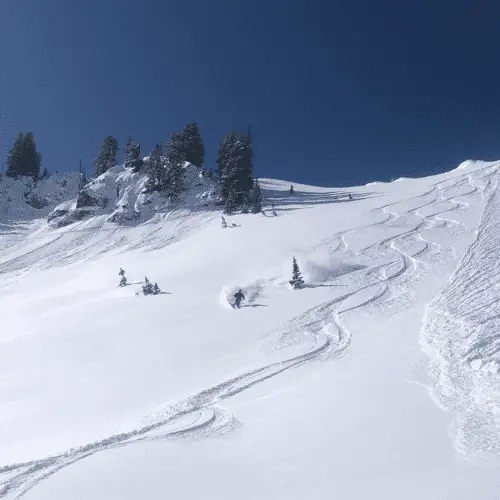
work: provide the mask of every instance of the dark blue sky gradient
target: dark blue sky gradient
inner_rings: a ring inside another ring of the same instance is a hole
[[[231,129],[245,131],[250,122],[254,139],[256,175],[324,185],[349,185],[402,176],[419,176],[450,169],[466,158],[498,159],[500,155],[499,3],[494,0],[379,0],[239,1],[229,0],[1,0],[0,5],[0,156],[4,159],[17,131],[33,131],[45,165],[51,170],[77,169],[80,155],[88,170],[105,134],[116,135],[122,147],[129,132],[142,144],[144,154],[192,119],[198,120],[207,150],[207,164],[214,164],[218,141]]]

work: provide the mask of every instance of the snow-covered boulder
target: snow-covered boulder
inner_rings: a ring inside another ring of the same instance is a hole
[[[59,227],[64,226],[91,216],[107,215],[106,222],[118,224],[129,224],[149,220],[155,213],[177,208],[186,208],[190,210],[194,210],[213,205],[217,200],[217,189],[216,184],[212,179],[202,176],[200,169],[186,162],[184,166],[185,174],[185,190],[180,199],[174,203],[166,196],[160,192],[147,192],[146,187],[148,176],[144,173],[135,173],[130,169],[123,166],[116,166],[87,184],[75,199],[55,207],[48,217],[50,224]]]
[[[59,204],[75,197],[78,192],[80,174],[76,172],[55,173],[49,178],[41,179],[35,184],[30,177],[11,178],[4,175],[0,176],[0,219],[9,220],[28,219],[46,216]]]

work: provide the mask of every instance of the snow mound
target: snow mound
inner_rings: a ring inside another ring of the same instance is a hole
[[[105,216],[105,222],[123,225],[147,221],[156,214],[174,206],[168,197],[159,192],[147,193],[145,187],[148,177],[145,173],[136,173],[122,166],[116,166],[95,179],[88,183],[75,199],[67,201],[57,206],[49,215],[48,219],[50,224],[55,227],[62,227],[87,218],[97,216]],[[184,165],[186,189],[181,198],[175,205],[176,207],[194,210],[213,205],[217,200],[216,184],[213,180],[202,176],[199,168],[187,163]]]

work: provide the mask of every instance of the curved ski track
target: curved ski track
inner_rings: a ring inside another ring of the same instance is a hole
[[[142,440],[165,439],[181,436],[194,439],[223,434],[240,425],[235,417],[220,406],[220,402],[285,371],[312,361],[336,358],[344,353],[351,340],[351,333],[342,322],[343,315],[380,302],[407,293],[408,285],[419,276],[415,273],[419,267],[426,268],[425,257],[431,254],[439,254],[442,250],[441,244],[429,240],[421,233],[433,231],[441,221],[455,226],[462,224],[456,220],[439,218],[441,214],[457,211],[468,206],[468,202],[456,198],[481,193],[481,200],[490,185],[490,178],[498,168],[485,167],[473,173],[456,176],[451,184],[446,186],[450,179],[435,184],[432,189],[415,197],[387,204],[374,210],[385,215],[381,221],[347,230],[335,235],[338,244],[334,251],[341,251],[347,255],[356,255],[376,258],[373,266],[347,275],[355,280],[351,290],[326,302],[312,308],[290,321],[281,335],[281,343],[285,347],[290,340],[303,341],[306,335],[314,338],[314,346],[304,353],[248,372],[180,401],[172,402],[158,414],[151,416],[152,423],[42,459],[0,467],[0,499],[20,499],[40,482],[68,466],[101,451],[128,445]],[[382,226],[392,230],[396,221],[405,223],[410,227],[395,235],[381,240],[355,253],[349,247],[346,236],[373,226]],[[419,211],[434,204],[443,204],[447,207],[430,215],[423,215]],[[424,202],[401,213],[394,208],[412,200]],[[444,194],[451,189],[461,188],[464,183],[470,189],[465,192],[458,192],[445,199]],[[473,182],[484,178],[488,180],[483,186]],[[474,173],[488,171],[483,177],[474,177]],[[380,262],[380,257],[389,258],[389,262]]]

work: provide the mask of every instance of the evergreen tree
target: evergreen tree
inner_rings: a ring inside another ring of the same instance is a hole
[[[165,188],[166,178],[165,160],[163,154],[163,148],[159,145],[156,146],[151,153],[146,163],[146,171],[149,178],[147,188],[148,191],[159,191]]]
[[[11,177],[24,176],[31,176],[35,182],[39,179],[41,164],[41,155],[37,152],[34,138],[32,132],[25,133],[19,133],[15,140],[14,144],[9,152],[7,162],[7,176]]]
[[[252,174],[252,151],[250,137],[240,134],[230,133],[222,141],[218,149],[217,171],[219,184],[222,196],[225,202],[226,213],[230,213],[247,205],[253,185]]]
[[[186,161],[196,166],[201,168],[204,162],[205,152],[204,145],[196,123],[194,121],[187,124],[184,128],[181,134],[181,138],[182,148],[185,155],[185,161]]]
[[[47,168],[44,168],[41,179],[47,179],[51,176],[50,175]]]
[[[230,215],[234,213],[238,206],[237,205],[237,195],[234,191],[230,190],[227,195],[224,202],[224,213],[228,215]]]
[[[262,210],[262,192],[260,186],[260,185],[257,179],[255,179],[254,184],[251,195],[252,211],[252,213],[256,214],[261,212]]]
[[[143,165],[143,161],[140,155],[140,144],[134,144],[131,136],[129,136],[125,147],[125,159],[124,163],[125,167],[133,170],[133,172],[138,172],[142,169]]]
[[[164,188],[173,199],[178,199],[184,189],[185,180],[184,177],[184,162],[187,161],[187,155],[183,141],[184,141],[183,135],[175,132],[171,135],[171,139],[165,144],[165,156],[167,160],[165,185]]]
[[[225,218],[223,217],[225,216],[221,216],[221,224],[222,228],[227,228],[227,223]]]
[[[94,176],[98,177],[117,164],[118,144],[117,140],[111,136],[105,136],[100,152],[98,156],[94,161]]]
[[[125,272],[121,267],[119,272],[120,273],[118,273],[121,277],[119,285],[121,287],[125,286],[127,283],[127,279],[125,276]]]
[[[142,289],[143,289],[143,294],[145,295],[149,295],[153,294],[154,287],[153,286],[150,282],[146,276],[145,279]]]
[[[161,292],[161,290],[156,282],[155,283],[153,287],[152,293],[155,295],[160,294]]]
[[[304,281],[301,274],[298,264],[294,256],[293,258],[292,273],[292,280],[289,281],[290,285],[295,289],[299,289],[304,287],[305,285]]]
[[[293,184],[291,184],[290,189],[289,191],[292,196],[294,193],[294,189]]]
[[[213,177],[213,170],[210,166],[209,168],[204,168],[202,171],[203,178],[204,177],[212,179]]]

